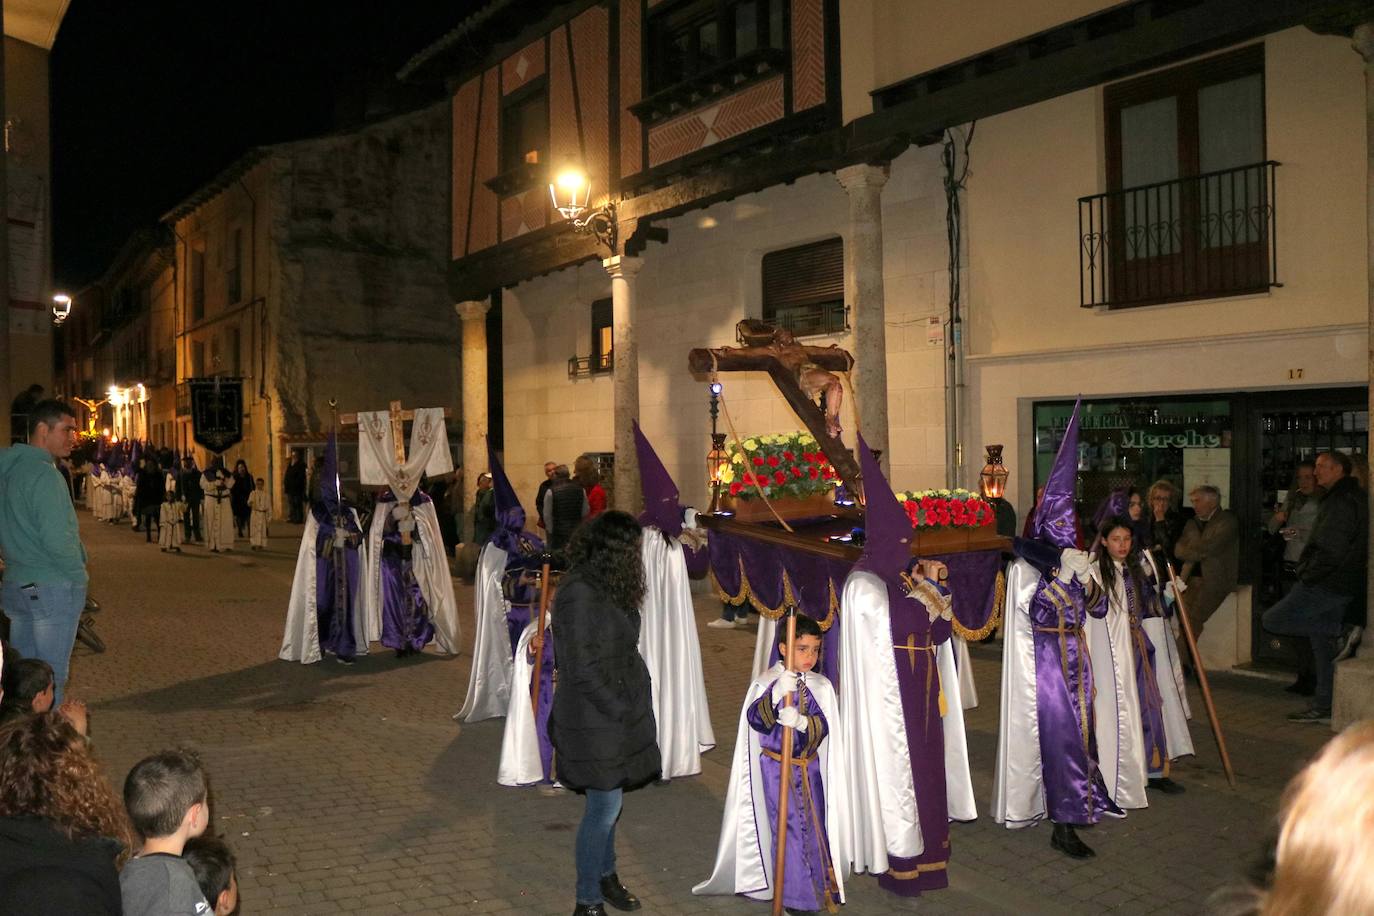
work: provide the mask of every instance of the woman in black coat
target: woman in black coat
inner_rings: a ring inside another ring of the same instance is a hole
[[[234,518],[237,537],[247,537],[251,515],[251,509],[249,505],[249,496],[255,488],[254,480],[244,460],[240,459],[236,463],[233,473],[230,494],[231,509]]]
[[[579,527],[569,547],[570,569],[557,591],[552,625],[558,680],[548,725],[558,779],[564,786],[586,795],[586,806],[576,839],[577,896],[574,916],[603,916],[605,901],[620,910],[638,910],[641,902],[620,883],[616,873],[614,839],[624,793],[658,780],[661,770],[648,670],[638,650],[641,604],[645,586],[640,550],[641,528],[637,520],[626,512],[610,511]]]

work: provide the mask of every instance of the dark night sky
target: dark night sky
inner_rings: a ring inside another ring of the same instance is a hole
[[[187,2],[183,0],[74,0],[62,23],[51,57],[53,166],[54,270],[58,287],[75,290],[98,276],[130,234],[155,222],[165,212],[254,145],[302,138],[359,122],[367,94],[390,81],[399,66],[483,4],[478,0],[408,0],[386,3],[357,0],[236,0],[232,3]]]

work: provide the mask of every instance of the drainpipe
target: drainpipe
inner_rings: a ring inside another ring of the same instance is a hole
[[[946,344],[945,388],[946,466],[946,486],[953,489],[963,483],[964,448],[965,352],[961,306],[962,291],[960,269],[960,258],[962,247],[962,222],[960,193],[965,189],[969,162],[969,149],[976,125],[974,121],[957,139],[953,130],[947,130],[942,154],[944,169],[943,181],[947,207],[946,214],[949,280],[949,309],[944,327]]]
[[[267,464],[266,478],[272,497],[275,516],[284,501],[275,472],[276,443],[273,436],[273,401],[269,393],[266,379],[267,359],[267,341],[268,318],[265,300],[258,296],[256,250],[257,202],[241,175],[236,182],[250,202],[250,226],[249,247],[251,253],[250,262],[250,291],[251,303],[256,310],[258,320],[254,335],[258,360],[258,399],[264,403]]]

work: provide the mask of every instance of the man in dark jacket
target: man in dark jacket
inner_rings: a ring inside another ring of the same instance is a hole
[[[203,540],[201,524],[202,508],[204,500],[204,491],[201,480],[202,474],[196,467],[193,457],[182,458],[182,468],[178,475],[177,488],[187,507],[184,522],[184,535],[187,542],[199,542]]]
[[[1316,483],[1326,491],[1309,537],[1297,564],[1298,581],[1287,595],[1263,614],[1263,627],[1276,634],[1309,637],[1312,646],[1315,681],[1315,692],[1311,708],[1288,716],[1289,721],[1330,724],[1335,658],[1339,648],[1344,611],[1355,596],[1366,587],[1367,502],[1355,480],[1349,476],[1352,465],[1348,456],[1333,452],[1320,454],[1315,463]]]
[[[154,458],[149,457],[144,459],[137,473],[135,485],[134,507],[136,522],[135,531],[145,530],[145,542],[151,542],[152,534],[156,532],[161,505],[165,499],[165,476]]]
[[[542,507],[542,514],[548,535],[548,545],[551,550],[560,551],[566,547],[574,531],[589,514],[590,509],[585,490],[572,480],[567,465],[557,465],[552,475],[550,488],[545,494]]]
[[[289,462],[284,474],[284,492],[288,502],[289,511],[288,520],[294,524],[304,523],[304,511],[307,494],[307,475],[304,461],[299,450],[292,449]]]

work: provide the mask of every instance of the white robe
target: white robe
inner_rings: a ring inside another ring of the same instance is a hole
[[[705,688],[699,640],[683,548],[678,539],[666,540],[657,527],[646,527],[641,540],[641,553],[645,574],[645,595],[641,611],[640,649],[651,678],[653,705],[664,779],[693,775],[701,772],[701,754],[715,747]]]
[[[271,506],[270,495],[264,490],[254,490],[249,496],[248,501],[251,512],[250,521],[250,545],[257,547],[265,547]]]
[[[1015,829],[1036,823],[1045,817],[1046,811],[1038,727],[1036,666],[1033,633],[1028,608],[1041,578],[1039,571],[1023,560],[1018,559],[1008,566],[1002,631],[1003,653],[999,734],[991,809],[994,821]]]
[[[205,493],[204,508],[204,520],[207,549],[232,550],[235,533],[229,486],[225,483],[223,490],[223,499],[217,499],[211,494],[216,492],[224,478],[212,479],[203,474],[201,483]]]
[[[515,653],[498,768],[497,782],[503,786],[518,787],[534,785],[543,781],[544,777],[530,688],[534,665],[529,658],[529,649],[538,626],[537,615],[522,632]],[[545,622],[545,641],[552,640],[550,624],[552,616],[551,612]]]
[[[93,517],[96,521],[103,521],[105,517],[105,502],[104,479],[102,474],[93,473],[88,475],[86,487],[86,504]]]
[[[756,900],[772,900],[772,877],[775,864],[772,830],[769,825],[761,771],[759,734],[748,724],[747,711],[782,673],[781,662],[753,679],[741,710],[716,857],[710,878],[692,888],[695,895],[742,894]],[[852,832],[843,786],[847,785],[845,733],[833,685],[818,673],[803,674],[805,686],[818,703],[830,730],[818,751],[826,804],[826,830],[841,903],[844,899],[843,876],[846,870],[841,838]]]
[[[1124,580],[1125,573],[1119,565],[1112,592],[1107,596],[1108,611],[1103,618],[1088,616],[1084,627],[1094,684],[1093,708],[1099,767],[1110,798],[1122,809],[1137,809],[1149,806],[1145,790],[1148,768],[1144,747],[1143,726]],[[1102,585],[1098,562],[1095,558],[1092,568],[1093,580]]]
[[[312,513],[308,512],[301,542],[290,596],[283,640],[278,657],[283,660],[309,664],[320,661],[322,656],[318,632],[317,589],[317,551],[318,523]],[[370,641],[375,641],[380,635],[366,633],[364,615],[356,612],[353,616],[353,627],[357,655],[367,655]],[[359,557],[359,570],[366,569],[364,546],[364,555]],[[355,524],[360,524],[356,511],[349,508]]]
[[[1142,620],[1142,627],[1154,648],[1154,670],[1158,689],[1162,699],[1166,749],[1170,759],[1196,754],[1188,724],[1191,714],[1172,620],[1159,617],[1149,617]],[[1157,585],[1161,580],[1151,554],[1146,552]]]
[[[953,648],[955,663],[962,701],[962,708],[966,710],[976,708],[979,704],[975,681],[973,676],[972,663],[967,641],[955,633],[950,641]]]
[[[847,797],[851,831],[843,840],[843,849],[854,872],[886,873],[889,855],[912,859],[926,850],[918,814],[907,731],[896,668],[886,585],[874,574],[860,570],[850,574],[845,583],[840,609],[841,693],[849,776]],[[943,718],[948,819],[964,821],[976,819],[958,674],[955,670],[953,649],[947,641],[937,646],[936,661],[947,710]]]
[[[462,708],[454,717],[467,723],[505,715],[509,703],[513,671],[508,631],[505,614],[508,606],[502,590],[502,581],[508,556],[505,550],[487,542],[483,547],[479,557],[474,586],[475,638],[470,676]]]
[[[424,502],[410,507],[417,525],[412,560],[414,573],[435,628],[434,646],[442,654],[456,655],[460,646],[461,630],[457,617],[456,600],[436,513],[432,502]],[[378,503],[371,522],[362,584],[363,600],[362,609],[370,639],[379,639],[382,631],[382,606],[380,566],[383,534],[388,513],[397,503]]]

